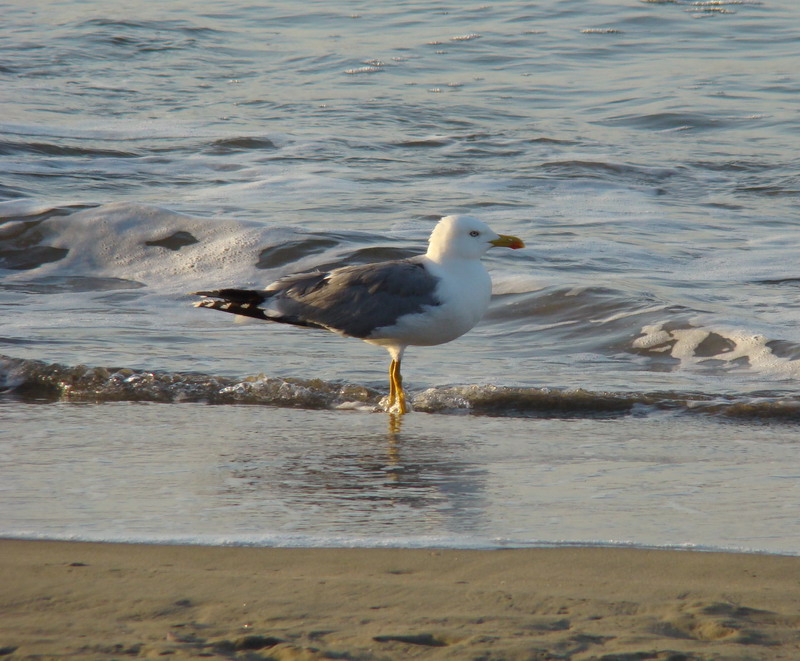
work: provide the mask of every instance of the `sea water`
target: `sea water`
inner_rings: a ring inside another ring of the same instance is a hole
[[[494,546],[589,542],[800,552],[800,464],[798,460],[800,343],[797,254],[798,142],[796,33],[800,10],[791,0],[688,2],[320,2],[247,4],[199,1],[116,6],[41,0],[7,7],[0,33],[0,433],[0,534],[30,537],[241,544]],[[470,213],[527,242],[524,251],[492,250],[485,260],[495,282],[492,306],[480,326],[450,345],[408,349],[403,372],[415,412],[398,421],[378,412],[387,387],[388,356],[380,349],[323,332],[261,324],[232,324],[229,316],[191,307],[191,291],[229,286],[262,287],[285,273],[419,254],[436,219],[450,213]]]

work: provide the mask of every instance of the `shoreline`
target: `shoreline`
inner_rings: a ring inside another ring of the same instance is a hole
[[[364,548],[289,548],[186,546],[0,539],[0,612],[0,658],[13,660],[31,658],[106,660],[118,658],[305,659],[553,659],[623,661],[638,659],[800,659],[800,556],[579,546],[485,550]]]

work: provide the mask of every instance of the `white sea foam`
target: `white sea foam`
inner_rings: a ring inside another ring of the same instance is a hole
[[[689,550],[707,552],[760,553],[775,553],[774,549],[747,545],[728,545],[720,546],[686,543],[644,544],[629,540],[599,538],[583,540],[560,539],[544,540],[467,535],[372,536],[368,535],[280,534],[263,535],[253,534],[222,535],[218,534],[175,535],[166,533],[132,534],[128,531],[109,530],[108,532],[88,533],[84,531],[45,534],[22,528],[0,531],[5,539],[67,541],[77,542],[147,544],[164,545],[275,548],[318,548],[457,549],[480,550],[579,547],[614,548],[661,550]],[[800,555],[800,551],[781,550],[781,555]]]
[[[776,355],[769,345],[770,339],[764,335],[754,334],[743,329],[705,328],[686,328],[668,329],[662,324],[653,324],[642,327],[640,336],[633,341],[632,348],[657,353],[668,353],[685,367],[693,366],[713,361],[717,361],[730,365],[743,359],[752,371],[776,378],[797,379],[800,375],[800,360]],[[708,339],[715,339],[719,350],[711,353],[700,352],[701,345]]]
[[[219,286],[219,282],[255,283],[259,274],[256,264],[261,250],[301,234],[297,229],[225,218],[202,219],[150,206],[115,203],[74,213],[68,216],[50,217],[37,225],[42,244],[69,251],[62,259],[43,264],[36,269],[36,278],[71,275],[128,279],[156,287],[161,294],[185,291],[187,287],[202,287]],[[191,235],[197,242],[172,250],[161,245],[148,245],[171,237],[179,233]],[[6,282],[31,279],[31,272],[17,271],[6,276]],[[6,232],[13,232],[15,223],[5,225]]]

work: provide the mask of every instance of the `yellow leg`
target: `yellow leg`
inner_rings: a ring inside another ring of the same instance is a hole
[[[394,376],[395,370],[395,365],[396,361],[392,360],[390,365],[389,376],[389,382],[390,388],[389,395],[388,408],[387,410],[391,411],[396,401],[397,397],[397,393]]]
[[[396,408],[398,413],[405,414],[410,410],[406,401],[405,394],[402,385],[402,377],[400,371],[400,360],[392,360],[389,375],[390,379],[389,410],[391,411]]]

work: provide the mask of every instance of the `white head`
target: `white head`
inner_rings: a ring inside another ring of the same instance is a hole
[[[439,263],[445,259],[478,259],[490,248],[494,246],[508,247],[513,249],[525,247],[523,242],[516,237],[507,235],[499,235],[483,222],[473,217],[464,215],[452,215],[443,218],[438,222],[430,236],[427,257]]]

